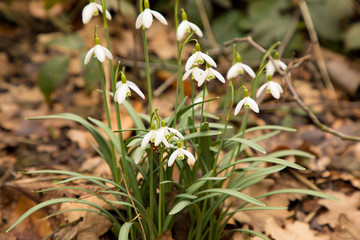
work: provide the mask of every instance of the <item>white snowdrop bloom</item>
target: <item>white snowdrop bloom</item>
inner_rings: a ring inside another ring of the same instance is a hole
[[[92,56],[96,57],[100,62],[104,62],[106,57],[109,59],[113,59],[113,55],[111,53],[107,48],[102,46],[99,44],[99,40],[97,36],[95,36],[95,46],[90,49],[87,53],[85,57],[84,62],[85,65],[89,63]]]
[[[114,96],[114,101],[120,103],[118,104],[122,104],[125,101],[126,97],[131,96],[131,94],[130,89],[137,93],[141,98],[145,99],[145,97],[144,95],[135,83],[132,82],[127,80],[126,79],[125,75],[123,73],[121,80],[122,81],[117,82],[116,86],[116,90]]]
[[[236,61],[237,61],[228,71],[227,75],[227,79],[234,78],[238,76],[239,74],[243,74],[244,72],[244,71],[253,78],[256,76],[254,71],[247,65],[241,62],[241,58],[239,54],[237,52]]]
[[[177,147],[178,147],[170,156],[168,161],[168,165],[169,167],[173,165],[176,159],[182,160],[186,157],[183,155],[186,155],[191,161],[195,162],[195,158],[192,153],[186,150],[181,147],[181,143],[179,142],[178,141]]]
[[[271,75],[268,76],[268,81],[265,83],[259,88],[257,93],[256,95],[257,99],[266,88],[266,92],[271,93],[274,98],[278,99],[280,98],[280,94],[283,93],[283,90],[280,84],[273,81]]]
[[[144,11],[139,14],[136,20],[136,21],[135,25],[138,30],[141,26],[145,26],[143,27],[148,28],[152,25],[153,20],[153,16],[159,20],[162,24],[167,25],[167,22],[165,18],[158,12],[150,9],[149,6],[149,1],[147,0],[145,0],[144,3],[145,8]]]
[[[165,126],[165,122],[162,120],[161,124],[162,126],[161,128],[157,130],[155,141],[155,146],[157,146],[162,142],[166,147],[170,147],[171,145],[169,142],[176,139],[184,139],[183,135],[177,130],[173,128],[170,128]]]
[[[90,3],[85,6],[82,11],[82,21],[85,25],[86,24],[90,21],[92,17],[98,15],[100,11],[101,14],[102,12],[102,5],[98,4],[94,2],[90,1]],[[105,15],[108,20],[111,20],[112,18],[110,12],[107,10],[106,9]]]
[[[205,71],[197,67],[194,67],[185,72],[182,79],[183,79],[183,81],[187,79],[190,75],[194,78],[194,80],[198,81],[200,80],[202,75],[204,72]]]
[[[185,36],[185,34],[187,34],[191,32],[191,31],[195,31],[195,34],[202,38],[203,34],[199,27],[195,24],[187,20],[187,16],[183,8],[182,10],[182,21],[179,25],[177,29],[177,39],[178,41],[182,40]]]
[[[156,136],[157,132],[155,129],[155,125],[153,124],[151,127],[151,129],[144,137],[141,144],[141,149],[145,149],[147,145],[149,142],[154,143],[155,141]]]
[[[274,61],[271,61],[271,60],[267,63],[265,67],[266,71],[266,76],[272,75],[271,76],[275,73],[276,69],[276,64],[282,71],[286,70],[287,66],[285,63],[279,60],[279,56],[277,52],[276,54],[275,52]]]
[[[245,96],[237,105],[235,109],[234,115],[236,116],[240,111],[243,106],[246,108],[249,108],[253,110],[254,112],[259,113],[259,108],[257,104],[253,99],[249,97],[249,94],[247,89],[245,89],[244,92],[244,96]]]
[[[205,61],[211,65],[213,67],[217,67],[216,63],[215,62],[209,55],[205,54],[200,51],[200,45],[197,43],[195,46],[195,50],[196,52],[190,56],[186,63],[185,67],[185,71],[191,70],[189,69],[194,66],[198,66],[200,64],[204,63],[204,61]]]
[[[225,80],[223,76],[217,71],[212,68],[211,67],[211,66],[207,64],[207,66],[206,70],[202,73],[201,77],[198,82],[198,87],[199,87],[206,81],[204,80],[209,81],[215,78],[217,78],[220,82],[225,83]]]

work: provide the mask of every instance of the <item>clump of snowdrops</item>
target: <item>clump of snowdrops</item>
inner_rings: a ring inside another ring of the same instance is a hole
[[[136,20],[135,27],[142,31],[146,69],[147,97],[133,81],[127,79],[125,70],[120,63],[114,64],[109,38],[108,25],[111,17],[104,0],[99,4],[91,1],[83,9],[82,18],[84,25],[97,15],[102,16],[104,26],[96,27],[94,34],[94,45],[85,56],[84,63],[87,64],[91,60],[98,62],[100,71],[99,79],[104,100],[107,124],[98,119],[91,118],[85,119],[72,113],[67,113],[38,117],[31,119],[67,119],[80,123],[91,133],[96,143],[94,147],[110,168],[113,179],[97,177],[76,172],[55,170],[42,170],[25,173],[30,174],[50,173],[70,176],[68,179],[58,182],[59,187],[54,189],[60,191],[63,184],[81,179],[94,183],[103,189],[99,192],[94,192],[87,189],[76,189],[98,197],[112,208],[111,212],[85,199],[62,198],[50,200],[39,204],[29,210],[14,223],[8,230],[12,229],[32,213],[42,208],[53,204],[78,202],[92,206],[92,211],[107,217],[113,223],[112,232],[120,239],[155,239],[167,230],[171,231],[178,222],[179,215],[188,220],[189,226],[186,233],[189,239],[220,239],[229,233],[225,228],[229,220],[238,211],[254,210],[285,209],[280,207],[265,206],[261,199],[267,196],[283,193],[300,193],[329,198],[327,195],[309,190],[291,189],[269,192],[259,196],[249,196],[241,192],[264,179],[268,175],[282,170],[287,167],[303,171],[301,166],[283,159],[288,156],[295,156],[307,158],[313,157],[308,153],[296,150],[286,150],[267,154],[258,141],[271,137],[283,131],[295,131],[294,129],[278,126],[266,126],[247,128],[248,115],[261,111],[254,99],[262,94],[270,94],[277,99],[281,97],[283,90],[280,84],[271,79],[277,69],[286,70],[287,66],[281,61],[275,49],[278,44],[271,46],[263,57],[256,72],[243,62],[234,45],[233,64],[229,69],[225,78],[216,70],[217,64],[204,50],[197,39],[192,37],[202,38],[203,34],[200,28],[188,20],[185,10],[179,11],[177,0],[174,7],[178,56],[178,62],[175,110],[172,115],[163,118],[157,113],[158,106],[152,106],[152,83],[150,75],[146,32],[155,19],[167,26],[167,20],[158,12],[151,9],[148,0],[140,0],[140,13]],[[120,108],[125,108],[134,122],[133,136],[125,141],[122,134],[130,129],[122,129]],[[148,100],[148,115],[145,117],[136,113],[128,99],[131,96]],[[208,99],[207,82],[218,80],[219,87],[228,88],[227,95],[212,99]],[[205,105],[211,101],[223,101],[224,113],[220,118],[209,113]],[[232,127],[229,123],[230,116],[242,113],[241,126],[238,132],[231,137],[227,132]],[[183,66],[181,59],[183,47],[191,42],[195,43],[194,51]],[[104,61],[109,61],[111,92],[106,92]],[[184,96],[183,84],[184,80],[192,82],[192,96],[188,98]],[[270,130],[269,133],[256,138],[245,138],[245,133],[264,130]],[[225,200],[232,197],[244,200],[241,206],[233,206]],[[267,239],[265,235],[246,229],[234,229],[231,231],[242,231]],[[245,151],[248,147],[259,154],[250,158]],[[98,38],[97,31],[105,31],[106,43]],[[110,201],[101,196],[106,193],[112,194],[117,201]],[[253,81],[246,86],[242,77],[247,74]],[[112,114],[116,114],[117,126],[112,126],[110,119]],[[175,168],[179,173],[177,179],[172,178]],[[114,106],[115,112],[110,112],[109,100]],[[118,204],[124,206],[126,210],[117,209]],[[195,95],[195,87],[199,88],[200,94]],[[264,166],[264,162],[272,163],[272,166]],[[248,163],[248,167],[240,167],[242,163]],[[269,61],[269,55],[273,55],[273,59]],[[65,209],[55,213],[60,215]],[[80,211],[83,209],[72,209],[72,211]],[[234,99],[241,99],[237,104]]]

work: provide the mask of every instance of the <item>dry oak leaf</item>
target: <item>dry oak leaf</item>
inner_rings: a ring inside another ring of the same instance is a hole
[[[285,224],[284,228],[283,228],[276,222],[274,218],[268,218],[265,222],[265,233],[273,238],[271,239],[278,240],[330,240],[330,237],[325,235],[318,235],[317,232],[310,229],[309,224],[303,222],[297,221],[292,221],[288,220]]]
[[[333,228],[340,224],[340,216],[346,217],[346,219],[351,219],[351,220],[355,226],[360,226],[360,209],[359,211],[360,203],[360,192],[355,192],[350,195],[345,195],[344,193],[340,192],[327,191],[326,193],[341,200],[339,201],[334,201],[326,199],[320,199],[319,204],[327,208],[328,211],[320,215],[318,219],[318,223],[322,225],[324,224],[328,224]]]

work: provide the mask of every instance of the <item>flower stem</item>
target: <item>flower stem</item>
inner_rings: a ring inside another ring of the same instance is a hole
[[[144,48],[144,54],[146,66],[146,76],[147,82],[148,96],[149,110],[149,114],[153,113],[152,112],[152,89],[150,75],[149,57],[148,52],[147,42],[146,31],[144,27],[142,29],[143,42]]]
[[[164,192],[162,184],[164,176],[163,170],[164,172],[163,165],[163,157],[164,151],[161,151],[160,155],[159,168],[159,195],[158,214],[158,236],[160,236],[162,232],[162,227],[163,209],[163,202]]]

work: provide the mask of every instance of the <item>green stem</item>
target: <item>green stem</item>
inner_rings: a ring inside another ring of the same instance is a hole
[[[205,102],[204,104],[203,102],[201,111],[200,126],[201,126],[203,122],[203,115]],[[203,91],[203,95],[202,98],[203,96],[203,100],[204,102],[205,98],[206,93],[205,95],[206,91],[206,82],[207,82],[205,79]]]
[[[154,195],[156,187],[154,187],[154,160],[153,153],[151,150],[150,155],[148,160],[150,165],[149,167],[150,183],[150,190],[149,188],[150,194],[150,219],[153,220],[154,218],[154,200],[155,196]],[[152,227],[150,226],[149,226],[150,228]]]
[[[144,51],[146,67],[146,74],[147,84],[148,94],[149,110],[149,114],[153,113],[152,112],[152,89],[150,75],[149,57],[148,52],[147,42],[146,31],[144,27],[142,29],[143,43],[144,47]]]
[[[159,169],[159,195],[158,214],[158,235],[160,236],[162,232],[162,226],[163,208],[163,199],[164,195],[163,188],[162,184],[164,175],[163,170],[164,172],[163,165],[163,157],[164,151],[162,150],[160,154]]]

